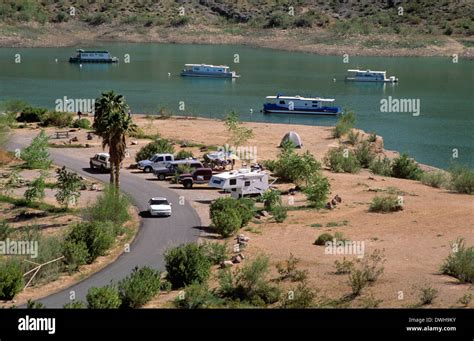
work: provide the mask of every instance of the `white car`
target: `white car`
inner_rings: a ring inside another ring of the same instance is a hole
[[[171,208],[172,204],[168,202],[167,198],[161,197],[154,197],[149,200],[148,205],[148,210],[150,215],[153,216],[171,216],[172,210]]]

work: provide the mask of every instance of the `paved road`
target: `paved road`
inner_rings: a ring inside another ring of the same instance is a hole
[[[70,292],[74,291],[76,299],[84,300],[89,288],[107,285],[112,281],[117,281],[127,276],[135,266],[143,266],[147,265],[160,270],[164,270],[163,253],[169,247],[198,240],[201,223],[199,216],[188,202],[180,206],[178,194],[153,182],[144,180],[139,177],[128,172],[122,172],[121,179],[121,189],[131,197],[134,204],[142,211],[146,210],[147,202],[152,196],[163,196],[173,203],[173,215],[168,218],[142,218],[139,231],[134,241],[130,247],[130,252],[122,254],[116,261],[94,275],[62,291],[51,295],[39,300],[49,308],[60,308],[70,301]],[[64,165],[68,168],[90,178],[94,178],[106,182],[110,179],[108,174],[97,174],[88,172],[88,160],[80,158],[74,154],[74,149],[50,149],[51,157],[56,165]],[[14,136],[7,147],[11,150],[28,145],[29,139]]]

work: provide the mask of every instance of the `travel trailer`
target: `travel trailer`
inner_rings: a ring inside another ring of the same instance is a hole
[[[241,169],[213,175],[209,182],[209,187],[218,188],[230,192],[232,197],[237,198],[242,197],[245,195],[256,195],[254,194],[262,195],[273,183],[276,179],[271,183],[269,185],[269,176],[266,172],[258,170],[252,171],[249,169]]]

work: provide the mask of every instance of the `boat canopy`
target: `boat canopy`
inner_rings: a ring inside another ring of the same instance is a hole
[[[349,72],[364,73],[381,74],[386,74],[386,71],[379,71],[365,70],[351,69],[346,70]]]
[[[279,95],[275,96],[267,96],[266,99],[276,99],[291,100],[310,101],[330,102],[332,102],[336,100],[334,99],[323,98],[317,97],[313,98],[309,98],[298,96],[284,96]]]
[[[229,66],[225,65],[220,65],[202,64],[185,64],[185,67],[201,67],[218,68],[229,68]]]

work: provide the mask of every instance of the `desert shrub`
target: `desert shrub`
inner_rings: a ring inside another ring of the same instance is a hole
[[[270,172],[274,172],[276,169],[277,164],[277,160],[265,160],[261,162],[264,168],[269,170]]]
[[[312,21],[310,17],[306,16],[301,16],[295,19],[293,24],[295,27],[302,28],[308,28],[312,27]]]
[[[335,267],[336,269],[335,274],[339,275],[344,274],[349,274],[352,270],[354,266],[354,262],[349,260],[348,260],[344,257],[342,261],[335,260]]]
[[[25,162],[25,167],[31,169],[46,169],[50,167],[52,162],[49,158],[48,144],[49,139],[44,130],[40,130],[42,131],[32,140],[31,144],[22,151],[20,155],[21,159]]]
[[[173,27],[179,27],[187,25],[191,20],[189,16],[179,15],[180,16],[175,17],[170,21],[170,25]]]
[[[64,242],[63,249],[63,253],[65,262],[67,265],[67,270],[70,274],[78,270],[79,266],[86,264],[89,256],[88,248],[84,241],[77,241],[69,240]]]
[[[93,287],[88,290],[86,298],[88,307],[90,309],[118,309],[121,305],[121,301],[120,297],[119,292],[116,287],[112,286],[105,286],[103,287]]]
[[[308,286],[306,282],[304,282],[299,284],[295,289],[290,290],[284,298],[282,304],[282,308],[293,309],[298,309],[309,308],[314,305],[314,298],[316,297],[316,293],[310,288]]]
[[[262,196],[262,200],[264,204],[264,209],[268,211],[271,211],[275,206],[280,205],[281,205],[281,194],[278,190],[274,190],[270,189],[266,191],[265,191]]]
[[[349,277],[349,284],[351,287],[353,297],[354,296],[358,296],[361,292],[368,284],[367,275],[363,270],[359,269],[354,269],[350,272]]]
[[[229,254],[227,248],[227,244],[214,243],[210,242],[207,242],[203,244],[203,245],[206,255],[213,265],[219,264],[223,261],[228,259],[229,258]]]
[[[103,222],[112,221],[116,226],[120,226],[130,219],[129,209],[130,205],[130,202],[127,196],[121,193],[118,193],[114,186],[107,186],[94,203],[85,210],[84,215],[87,220],[93,222]]]
[[[466,166],[457,165],[450,169],[451,179],[451,185],[452,189],[460,193],[470,194],[474,194],[474,170]]]
[[[87,255],[86,262],[89,264],[93,262],[97,257],[104,255],[107,250],[113,245],[115,239],[114,232],[114,225],[110,222],[106,222],[94,221],[92,222],[85,222],[76,224],[71,228],[66,237],[66,241],[71,243],[68,245],[84,243],[87,248]]]
[[[391,160],[386,157],[383,158],[383,159],[379,157],[380,158],[372,160],[369,166],[370,171],[374,174],[384,176],[391,176]]]
[[[63,306],[63,309],[85,309],[87,308],[87,304],[86,303],[82,301],[72,300],[72,301],[68,303]]]
[[[388,195],[390,196],[379,197],[381,196],[376,196],[374,197],[370,206],[369,209],[370,212],[393,212],[403,210],[403,206],[397,197],[393,195]]]
[[[429,286],[430,287],[421,288],[420,291],[420,304],[423,305],[427,305],[432,303],[437,296],[438,294],[438,290],[435,289]]]
[[[61,112],[53,111],[45,114],[43,118],[43,125],[47,127],[48,126],[53,126],[62,128],[71,126],[71,125],[73,121],[73,114],[69,112]]]
[[[315,240],[314,245],[325,245],[327,241],[328,242],[332,241],[335,238],[329,233],[323,233]]]
[[[279,274],[279,281],[289,280],[293,282],[306,281],[308,274],[308,270],[298,270],[297,266],[301,259],[295,257],[291,252],[288,259],[284,261],[277,264],[276,267]]]
[[[2,220],[4,221],[0,221],[0,241],[5,240],[12,234],[14,230],[6,220]]]
[[[351,151],[342,147],[330,149],[326,154],[323,160],[326,166],[329,167],[332,172],[341,173],[341,172],[352,173],[357,173],[360,169],[360,164],[355,156],[354,152]]]
[[[297,154],[294,149],[283,146],[282,152],[279,155],[275,165],[275,173],[281,180],[298,184],[306,185],[312,175],[321,169],[321,165],[314,157],[314,156],[307,151],[301,155]]]
[[[174,301],[174,305],[178,308],[185,309],[198,309],[211,308],[219,305],[220,301],[218,297],[214,296],[208,287],[206,283],[193,283],[186,287],[183,294],[178,296]]]
[[[73,123],[72,125],[74,128],[89,129],[91,128],[91,124],[90,121],[84,118],[80,118],[82,119],[76,119]]]
[[[234,275],[230,269],[224,269],[219,272],[219,293],[225,298],[242,302],[248,303],[254,306],[264,306],[278,301],[280,294],[278,287],[273,286],[267,278],[269,271],[269,262],[268,257],[259,255],[250,263],[245,264],[243,267],[236,270]]]
[[[368,142],[372,143],[376,142],[377,138],[377,134],[375,132],[371,132],[368,138]]]
[[[452,276],[458,279],[464,283],[474,283],[474,246],[468,247],[465,246],[465,241],[463,238],[459,238],[450,245],[453,251],[445,260],[441,267],[441,273]]]
[[[354,127],[356,119],[355,115],[353,112],[349,111],[348,113],[341,115],[333,131],[333,137],[335,138],[339,138],[346,134]]]
[[[121,301],[121,308],[137,308],[141,307],[153,298],[160,291],[160,273],[157,271],[147,266],[139,268],[135,267],[130,275],[125,278],[118,283],[118,288]]]
[[[354,130],[355,129],[351,129],[348,134],[348,140],[351,145],[356,145],[358,142],[360,137],[360,133],[359,132]]]
[[[194,283],[192,282],[202,283],[206,281],[210,275],[211,261],[208,256],[204,246],[194,243],[190,243],[175,247],[167,250],[165,254],[165,261],[167,273],[167,278],[173,285],[176,288],[182,287]]]
[[[224,237],[228,237],[235,234],[241,228],[242,224],[242,219],[237,209],[230,207],[225,207],[225,208],[212,214],[212,217],[211,217],[213,225],[217,233]]]
[[[355,156],[362,168],[369,168],[370,165],[375,158],[375,157],[374,153],[370,150],[370,144],[366,141],[362,141],[357,147],[354,152]]]
[[[98,26],[103,24],[108,23],[111,21],[109,17],[103,13],[97,13],[87,17],[85,20],[89,25],[94,26]]]
[[[27,302],[27,309],[44,309],[45,307],[46,306],[42,303],[37,301],[31,300],[33,299],[28,299]]]
[[[184,150],[181,150],[176,154],[175,159],[178,160],[190,158],[193,158],[194,156],[192,152],[193,151],[186,150],[182,149]]]
[[[467,293],[462,296],[462,298],[461,296],[457,302],[458,303],[465,307],[467,307],[471,301],[472,299],[472,294],[468,294]]]
[[[285,221],[288,215],[287,208],[282,205],[277,205],[272,208],[271,212],[274,219],[277,223],[281,223]]]
[[[439,171],[427,172],[423,173],[421,177],[421,182],[426,185],[433,187],[438,188],[444,187],[447,183],[448,180],[445,172],[444,171],[438,170]]]
[[[0,300],[10,300],[14,298],[22,289],[24,285],[23,274],[21,268],[20,263],[14,260],[7,260],[0,262]]]
[[[249,198],[241,198],[236,200],[236,206],[242,221],[241,223],[241,227],[245,226],[250,222],[253,217],[255,213],[255,201]]]
[[[140,149],[137,153],[135,157],[136,162],[143,160],[147,160],[155,154],[167,154],[165,153],[174,154],[174,146],[169,140],[165,139],[157,139],[157,140],[149,143]]]
[[[63,245],[64,241],[62,237],[53,235],[49,236],[38,236],[38,257],[34,261],[40,264],[59,258],[63,255]],[[57,279],[61,273],[65,270],[65,264],[61,261],[56,261],[44,266],[40,269],[31,283],[33,285],[50,282]],[[34,240],[34,237],[30,240]],[[32,269],[35,266],[31,266]]]
[[[36,200],[42,200],[45,196],[45,187],[46,187],[44,175],[40,175],[40,176],[36,178],[28,184],[28,187],[24,193],[24,197],[26,201],[26,202],[30,203]]]
[[[30,106],[23,108],[20,114],[17,119],[18,122],[29,123],[38,122],[42,122],[46,113],[47,113],[47,109],[43,108],[39,108],[29,107]]]
[[[422,172],[418,165],[414,160],[409,158],[408,154],[404,153],[402,155],[392,161],[392,165],[391,174],[393,177],[405,179],[419,180],[422,174]]]
[[[304,190],[305,196],[306,194],[307,199],[312,207],[320,208],[324,207],[329,195],[330,189],[330,184],[327,178],[320,173],[312,177],[308,185]]]
[[[56,185],[57,191],[55,197],[58,203],[67,208],[70,203],[75,203],[80,196],[80,190],[82,183],[81,179],[77,173],[68,171],[66,169],[64,165],[62,168],[56,170],[57,176],[57,181]]]
[[[278,28],[285,29],[291,26],[292,20],[291,16],[284,12],[276,12],[270,15],[270,16],[264,25],[264,28]]]

